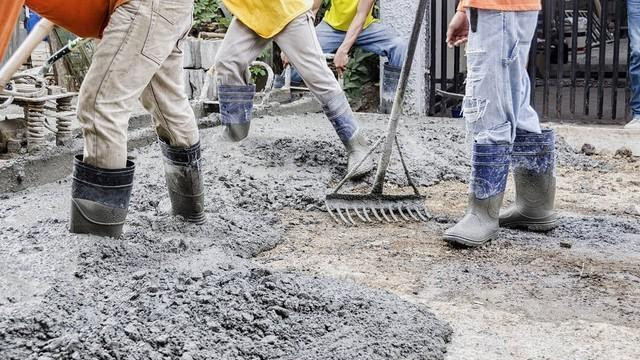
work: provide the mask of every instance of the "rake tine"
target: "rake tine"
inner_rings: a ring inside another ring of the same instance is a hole
[[[390,213],[390,214],[394,220],[395,222],[399,221],[399,220],[395,215],[393,211],[393,209],[391,205],[389,205],[389,209],[388,209]]]
[[[338,208],[340,207],[336,208],[336,210],[340,217],[342,219],[345,224],[349,225],[349,221],[346,219],[342,213],[340,208]]]
[[[383,222],[383,220],[379,215],[377,211],[374,207],[372,207],[370,208],[372,212],[378,221]]]
[[[382,214],[382,215],[387,222],[392,222],[387,216],[385,212],[385,209],[383,208],[381,208],[380,211]]]
[[[372,222],[372,219],[369,217],[368,212],[366,208],[363,208],[361,209],[365,217],[368,221],[368,222]]]
[[[427,220],[428,222],[428,217],[427,217],[422,213],[421,209],[415,209],[416,212],[421,219],[426,222]]]
[[[400,214],[404,220],[409,222],[411,220],[403,213],[402,208],[402,206],[398,206],[397,209]]]
[[[357,225],[357,224],[353,219],[349,211],[349,208],[345,208],[345,212],[346,212],[348,218],[353,225]]]
[[[357,216],[364,222],[368,222],[367,219],[366,219],[362,216],[357,208],[358,207],[354,207],[353,209]]]
[[[420,219],[410,210],[412,210],[411,208],[407,208],[407,211],[412,218],[416,221],[420,221]]]
[[[336,221],[336,223],[340,223],[340,222],[336,216],[333,213],[329,205],[325,200],[325,204],[329,213],[334,221]]]

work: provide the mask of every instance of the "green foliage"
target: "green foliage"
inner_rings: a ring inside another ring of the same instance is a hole
[[[344,90],[349,99],[355,99],[361,96],[364,85],[368,83],[375,82],[379,77],[379,57],[372,53],[366,52],[359,48],[355,48],[352,53],[344,75]]]
[[[220,7],[219,0],[194,0],[194,30],[198,31],[208,31],[215,30],[210,27],[215,22],[225,29],[230,25],[230,20],[225,17]]]

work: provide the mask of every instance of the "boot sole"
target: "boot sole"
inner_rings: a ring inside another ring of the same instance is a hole
[[[443,240],[452,245],[464,247],[471,248],[479,247],[494,239],[497,235],[499,231],[496,231],[486,238],[482,240],[476,240],[458,236],[454,235],[446,235],[448,234],[443,235]]]
[[[558,218],[544,221],[520,221],[508,223],[500,223],[500,227],[510,228],[517,229],[524,229],[535,232],[546,232],[552,230],[558,226],[560,222]]]

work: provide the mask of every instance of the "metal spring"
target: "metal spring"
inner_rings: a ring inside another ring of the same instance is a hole
[[[45,140],[45,128],[44,124],[45,116],[45,102],[31,103],[24,106],[24,110],[27,132],[27,143],[29,151],[37,149]]]
[[[57,145],[63,145],[66,141],[70,139],[72,135],[72,117],[65,115],[72,111],[71,102],[71,97],[66,98],[61,98],[56,100],[57,105],[56,108],[58,114],[61,114],[57,118],[56,126],[57,130],[56,139]]]

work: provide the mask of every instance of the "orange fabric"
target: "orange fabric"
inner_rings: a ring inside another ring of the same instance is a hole
[[[541,0],[461,0],[458,7],[458,11],[463,11],[465,8],[470,7],[487,10],[510,11],[528,11],[541,10]]]
[[[4,57],[7,47],[11,39],[15,26],[20,14],[20,10],[25,0],[2,0],[0,3],[0,60]]]

